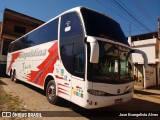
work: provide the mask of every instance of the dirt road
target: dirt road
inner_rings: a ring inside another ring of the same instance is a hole
[[[23,101],[22,104],[23,110],[32,111],[52,111],[47,113],[50,114],[52,114],[56,116],[54,119],[62,120],[63,119],[68,119],[70,120],[74,118],[72,116],[79,116],[75,118],[77,119],[75,120],[83,120],[90,119],[93,117],[88,114],[93,113],[92,111],[86,111],[78,106],[72,103],[65,100],[61,100],[63,101],[58,105],[53,105],[48,102],[45,96],[43,91],[32,86],[23,82],[16,83],[12,82],[9,78],[0,78],[1,83],[0,86],[1,87],[2,86],[4,90],[8,93],[14,95],[12,96],[17,96]],[[115,113],[119,112],[120,113],[123,111],[127,112],[128,111],[136,111],[140,113],[142,110],[142,112],[146,111],[152,112],[156,111],[160,111],[160,93],[154,92],[154,90],[151,90],[151,92],[141,90],[137,89],[136,91],[135,89],[134,99],[131,101],[130,102],[114,106],[104,107],[106,108],[97,109],[97,111],[108,113]],[[52,119],[54,118],[52,117],[49,117],[45,118],[41,118],[45,120],[48,119]],[[126,119],[129,117],[125,117],[122,119]],[[145,118],[146,120],[151,118]],[[160,113],[158,118],[159,120],[160,115]],[[71,117],[69,114],[72,114]],[[157,119],[157,117],[153,118],[156,119]],[[68,116],[68,117],[65,116],[69,115]],[[60,116],[62,117],[58,117],[58,116]],[[98,118],[97,116],[96,120]],[[131,116],[130,120],[132,118]],[[26,118],[25,118],[25,119],[29,120]],[[39,120],[39,118],[36,119]]]

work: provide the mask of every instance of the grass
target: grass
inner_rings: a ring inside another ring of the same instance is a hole
[[[24,110],[22,106],[22,100],[20,100],[18,96],[15,97],[10,94],[6,93],[1,85],[0,86],[0,111],[20,111]],[[6,118],[8,119],[3,119],[6,120],[27,120],[24,118]]]
[[[22,107],[21,105],[22,101],[23,100],[20,100],[18,96],[15,97],[10,94],[9,94],[4,91],[2,86],[0,86],[0,111],[21,111]]]

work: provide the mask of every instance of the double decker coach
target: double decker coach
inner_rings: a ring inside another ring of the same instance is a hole
[[[39,27],[16,40],[10,44],[7,59],[7,69],[6,73],[10,76],[12,81],[16,82],[20,80],[37,87],[45,90],[47,99],[51,103],[56,104],[59,100],[59,98],[63,98],[85,108],[91,109],[92,108],[97,108],[112,105],[126,102],[132,99],[133,95],[133,74],[131,57],[127,54],[130,52],[130,48],[124,34],[121,29],[119,24],[114,20],[105,15],[90,9],[83,7],[76,7],[65,12],[47,22]]]

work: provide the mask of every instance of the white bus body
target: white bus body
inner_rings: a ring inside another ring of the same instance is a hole
[[[11,78],[15,83],[18,80],[20,80],[42,89],[46,91],[46,95],[49,102],[54,103],[58,102],[58,98],[60,97],[70,101],[80,106],[88,109],[104,107],[107,106],[126,102],[132,99],[133,95],[133,84],[132,75],[131,58],[126,59],[127,54],[130,50],[127,42],[120,28],[119,24],[110,18],[92,10],[82,7],[76,7],[76,8],[69,10],[58,16],[48,22],[16,40],[10,44],[9,51],[7,57],[7,68],[6,72]],[[106,27],[106,24],[110,27],[105,29],[102,27]],[[121,32],[116,33],[117,28]],[[94,21],[94,17],[99,19]],[[97,28],[98,25],[100,28]],[[99,25],[94,24],[96,23]]]

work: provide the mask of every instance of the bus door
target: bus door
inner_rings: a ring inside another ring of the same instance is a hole
[[[80,18],[78,14],[79,13],[73,12],[69,13],[68,13],[61,16],[60,25],[60,42],[59,46],[61,59],[62,65],[65,68],[61,68],[61,72],[63,76],[63,80],[61,80],[61,84],[67,86],[65,89],[65,95],[66,93],[68,94],[64,96],[67,98],[71,100],[71,96],[73,99],[75,95],[75,99],[76,99],[78,95],[80,96],[77,91],[78,89],[80,92],[83,87],[84,89],[84,73],[81,73],[85,70],[83,69],[84,65],[84,37],[83,30]],[[78,98],[82,98],[83,97],[78,97]],[[68,98],[67,96],[68,95]]]
[[[72,84],[71,87],[72,85],[71,101],[77,104],[81,105],[82,103],[83,102],[79,102],[83,100],[84,96],[84,88],[85,84],[84,86],[85,82],[84,79],[85,73],[84,75],[85,71],[85,59],[84,48],[84,44],[82,43],[77,43],[75,44],[74,45],[74,50],[73,54],[74,58],[73,63],[73,71],[71,79],[72,80]]]
[[[73,61],[72,57],[73,45],[64,45],[63,47],[62,45],[60,52],[61,50],[60,54],[61,52],[61,63],[59,71],[60,75],[60,77],[58,79],[58,94],[59,96],[68,100],[70,100],[71,96],[71,74],[70,72],[72,68],[72,62],[73,64],[72,60]]]
[[[60,80],[59,89],[59,95],[64,98],[70,100],[74,102],[78,100],[83,98],[84,84],[84,76],[85,62],[85,58],[83,46],[85,44],[80,43],[76,43],[74,44],[68,45],[64,45],[61,50],[61,65],[60,74],[61,78],[58,80]]]

